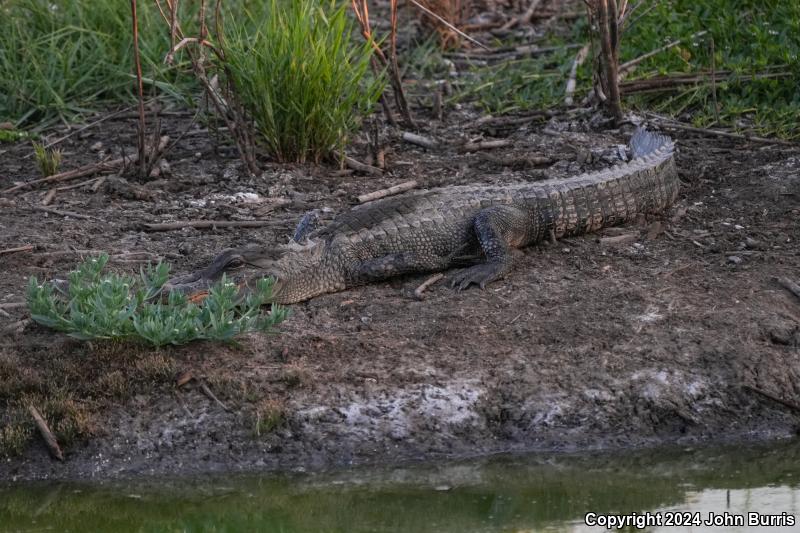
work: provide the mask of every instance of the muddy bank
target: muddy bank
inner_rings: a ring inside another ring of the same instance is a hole
[[[297,469],[522,450],[584,450],[709,441],[785,437],[795,434],[798,412],[751,389],[800,405],[800,301],[775,283],[774,277],[799,277],[800,158],[792,150],[678,136],[678,163],[683,184],[678,205],[662,216],[598,234],[527,248],[509,278],[480,291],[454,292],[441,282],[430,288],[421,302],[410,295],[427,276],[413,276],[326,296],[292,307],[293,315],[274,336],[251,335],[235,347],[202,343],[152,352],[136,347],[77,342],[30,323],[7,328],[26,316],[24,307],[5,306],[0,339],[0,423],[25,437],[21,452],[0,461],[2,479],[98,477],[267,469]],[[302,213],[318,207],[326,220],[352,205],[354,196],[414,178],[424,187],[469,183],[505,183],[565,176],[613,164],[616,145],[626,143],[628,131],[598,131],[581,121],[545,117],[501,134],[512,144],[487,154],[459,149],[467,139],[501,133],[469,129],[477,116],[463,110],[432,126],[441,147],[430,152],[401,142],[386,132],[388,172],[381,178],[339,173],[329,167],[271,166],[258,178],[245,177],[231,149],[215,149],[203,134],[187,135],[168,157],[169,174],[146,185],[111,177],[95,192],[88,186],[57,192],[52,208],[89,216],[79,219],[35,210],[47,190],[24,191],[0,201],[0,250],[31,243],[35,250],[1,255],[0,304],[22,302],[28,277],[62,277],[84,256],[99,249],[113,253],[112,270],[137,272],[140,251],[170,260],[178,271],[198,266],[224,247],[285,242]],[[20,408],[30,399],[50,405],[60,433],[67,441],[65,463],[53,463]],[[131,123],[122,120],[67,141],[64,161],[74,166],[97,160],[96,143],[119,137],[124,146],[133,146]],[[270,221],[264,228],[183,230],[155,233],[142,230],[143,222],[201,219]],[[4,147],[0,187],[36,177],[24,144]],[[198,380],[176,389],[174,374],[191,370]],[[201,392],[201,379],[228,410]],[[548,156],[551,163],[519,162],[527,156]],[[189,123],[171,119],[174,138]],[[363,158],[364,143],[352,152]]]

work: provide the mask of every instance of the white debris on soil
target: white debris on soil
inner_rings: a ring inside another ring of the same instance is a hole
[[[228,204],[255,204],[262,203],[267,200],[256,193],[250,192],[238,192],[231,195],[221,194],[213,194],[205,198],[189,200],[189,205],[193,207],[205,207],[208,205],[214,205],[219,203]]]

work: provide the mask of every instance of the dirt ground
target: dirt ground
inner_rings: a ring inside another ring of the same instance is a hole
[[[8,428],[20,423],[30,431],[23,453],[1,462],[0,478],[104,477],[128,474],[313,467],[522,450],[575,450],[787,436],[795,433],[798,413],[744,386],[751,386],[789,402],[800,403],[800,302],[773,280],[776,276],[799,277],[800,158],[796,150],[677,135],[682,189],[678,205],[663,216],[640,224],[525,249],[519,268],[503,282],[459,293],[438,282],[421,302],[410,294],[427,276],[412,276],[325,296],[292,307],[292,315],[275,336],[250,335],[236,347],[204,343],[153,351],[133,346],[78,342],[34,324],[10,327],[27,316],[24,307],[5,306],[0,348],[0,419]],[[428,151],[386,136],[388,172],[382,177],[339,175],[332,167],[270,166],[257,178],[246,177],[230,148],[218,154],[202,130],[189,132],[168,155],[169,173],[144,185],[112,176],[94,193],[89,185],[58,192],[49,207],[89,217],[78,218],[35,210],[48,190],[19,191],[2,199],[0,250],[32,243],[34,250],[1,255],[0,304],[23,301],[27,277],[63,277],[91,249],[111,252],[113,269],[135,273],[142,258],[165,257],[181,272],[204,263],[222,248],[249,243],[284,243],[299,218],[310,208],[323,208],[325,219],[351,206],[355,195],[414,178],[425,188],[461,183],[504,183],[564,176],[608,165],[613,147],[626,141],[624,131],[592,131],[585,121],[540,117],[502,132],[487,130],[470,111],[455,111],[430,129],[442,148]],[[110,121],[65,141],[65,166],[77,166],[133,144],[133,119]],[[48,406],[66,443],[66,463],[52,462],[19,407],[32,400]],[[271,221],[265,228],[142,231],[142,222],[200,219]],[[3,146],[0,188],[37,177],[25,143]],[[480,136],[513,139],[512,147],[468,154],[457,147]],[[534,155],[552,157],[552,165],[509,167],[498,161]],[[164,121],[173,139],[190,124],[188,116],[169,116]],[[173,374],[189,370],[199,378],[178,390]],[[201,380],[218,396],[228,411],[202,393]],[[363,159],[368,148],[361,144],[352,152]],[[614,245],[620,232],[631,239]]]
[[[595,112],[538,113],[517,121],[487,120],[466,105],[448,108],[440,121],[430,109],[413,109],[438,147],[429,150],[402,141],[396,131],[379,126],[388,170],[380,177],[324,166],[263,164],[263,175],[248,178],[234,151],[181,111],[162,114],[164,132],[180,142],[168,151],[162,175],[144,184],[117,176],[56,192],[46,212],[40,209],[48,188],[25,189],[0,197],[0,251],[31,244],[34,250],[0,253],[0,448],[0,479],[104,477],[265,469],[299,469],[531,450],[570,451],[794,436],[800,411],[800,300],[777,284],[775,277],[800,278],[800,152],[795,148],[675,134],[682,188],[678,204],[662,216],[597,234],[529,247],[510,277],[481,290],[454,291],[443,281],[432,286],[420,302],[411,293],[427,276],[411,276],[325,296],[292,307],[292,315],[273,336],[251,334],[234,346],[206,343],[156,350],[125,344],[80,342],[27,321],[24,295],[28,277],[63,278],[81,259],[103,251],[112,254],[110,269],[133,273],[146,261],[164,258],[180,273],[204,264],[223,248],[253,243],[285,243],[302,214],[321,208],[324,221],[355,204],[355,196],[415,178],[423,188],[472,183],[503,184],[568,176],[612,165],[633,129],[602,130]],[[65,170],[114,156],[135,146],[135,118],[123,113],[62,142]],[[28,143],[0,144],[0,189],[39,177]],[[265,227],[145,231],[142,223],[196,220],[267,220]],[[51,461],[25,409],[30,403],[42,410],[65,448],[66,462]],[[509,147],[465,152],[464,142],[509,138]],[[348,152],[361,161],[369,160],[369,145],[363,135]],[[175,376],[189,371],[197,379],[177,388]],[[219,399],[219,404],[203,392],[202,383]],[[52,131],[50,141],[68,131]]]

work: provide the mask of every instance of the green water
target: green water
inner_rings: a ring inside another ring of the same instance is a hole
[[[708,512],[790,514],[800,519],[800,443],[793,442],[761,447],[666,450],[618,454],[512,456],[400,468],[355,469],[317,474],[238,476],[104,483],[41,483],[0,486],[0,531],[152,532],[450,532],[601,531],[605,528],[584,526],[584,514],[681,511],[698,512],[704,520]],[[800,531],[800,527],[650,527],[647,531]]]

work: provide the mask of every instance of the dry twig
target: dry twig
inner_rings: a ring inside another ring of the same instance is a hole
[[[181,221],[166,223],[148,223],[142,224],[143,229],[150,231],[166,231],[179,230],[188,227],[199,229],[208,228],[247,227],[261,227],[271,225],[272,221],[262,221],[258,220],[246,221],[230,221],[208,220],[190,220],[188,221]]]
[[[575,58],[571,67],[570,73],[565,90],[565,104],[569,106],[573,105],[574,101],[573,96],[576,89],[577,81],[577,73],[579,68],[583,63],[587,57],[590,49],[590,44],[587,43],[580,49]]]
[[[432,285],[445,277],[443,273],[437,273],[427,279],[419,286],[415,289],[414,294],[415,298],[422,301],[424,291],[428,289]]]
[[[790,292],[794,295],[800,300],[800,285],[785,277],[775,278],[775,279],[779,284]]]
[[[221,401],[217,397],[210,389],[204,381],[199,381],[200,387],[204,394],[212,400],[224,410],[229,411],[231,410]]]
[[[532,0],[529,6],[524,13],[510,20],[499,29],[502,31],[506,31],[520,24],[527,23],[532,17],[542,0]]]
[[[28,408],[29,412],[32,416],[36,425],[46,444],[52,456],[60,461],[64,461],[64,457],[57,440],[49,428],[45,420],[39,412],[33,405],[29,405]]]
[[[376,176],[383,176],[383,171],[379,168],[369,165],[360,162],[349,156],[345,156],[344,161],[347,167],[357,171],[364,172]]]
[[[13,186],[0,192],[0,194],[8,194],[28,187],[45,183],[64,181],[83,177],[104,171],[113,170],[118,170],[124,166],[127,162],[134,162],[138,160],[138,154],[130,157],[124,157],[111,160],[106,160],[96,163],[89,164],[79,168],[46,177],[33,180]],[[156,151],[157,154],[161,154],[166,147],[170,137],[162,136]]]
[[[402,132],[402,139],[407,142],[429,149],[433,149],[437,146],[436,142],[428,138],[421,135],[416,134],[409,132]]]
[[[394,186],[358,196],[357,199],[359,203],[365,203],[390,196],[399,194],[415,188],[418,186],[418,182],[414,180],[404,182]]]
[[[9,253],[23,252],[34,251],[34,245],[24,245],[22,246],[16,247],[0,250],[0,255],[8,254]]]

